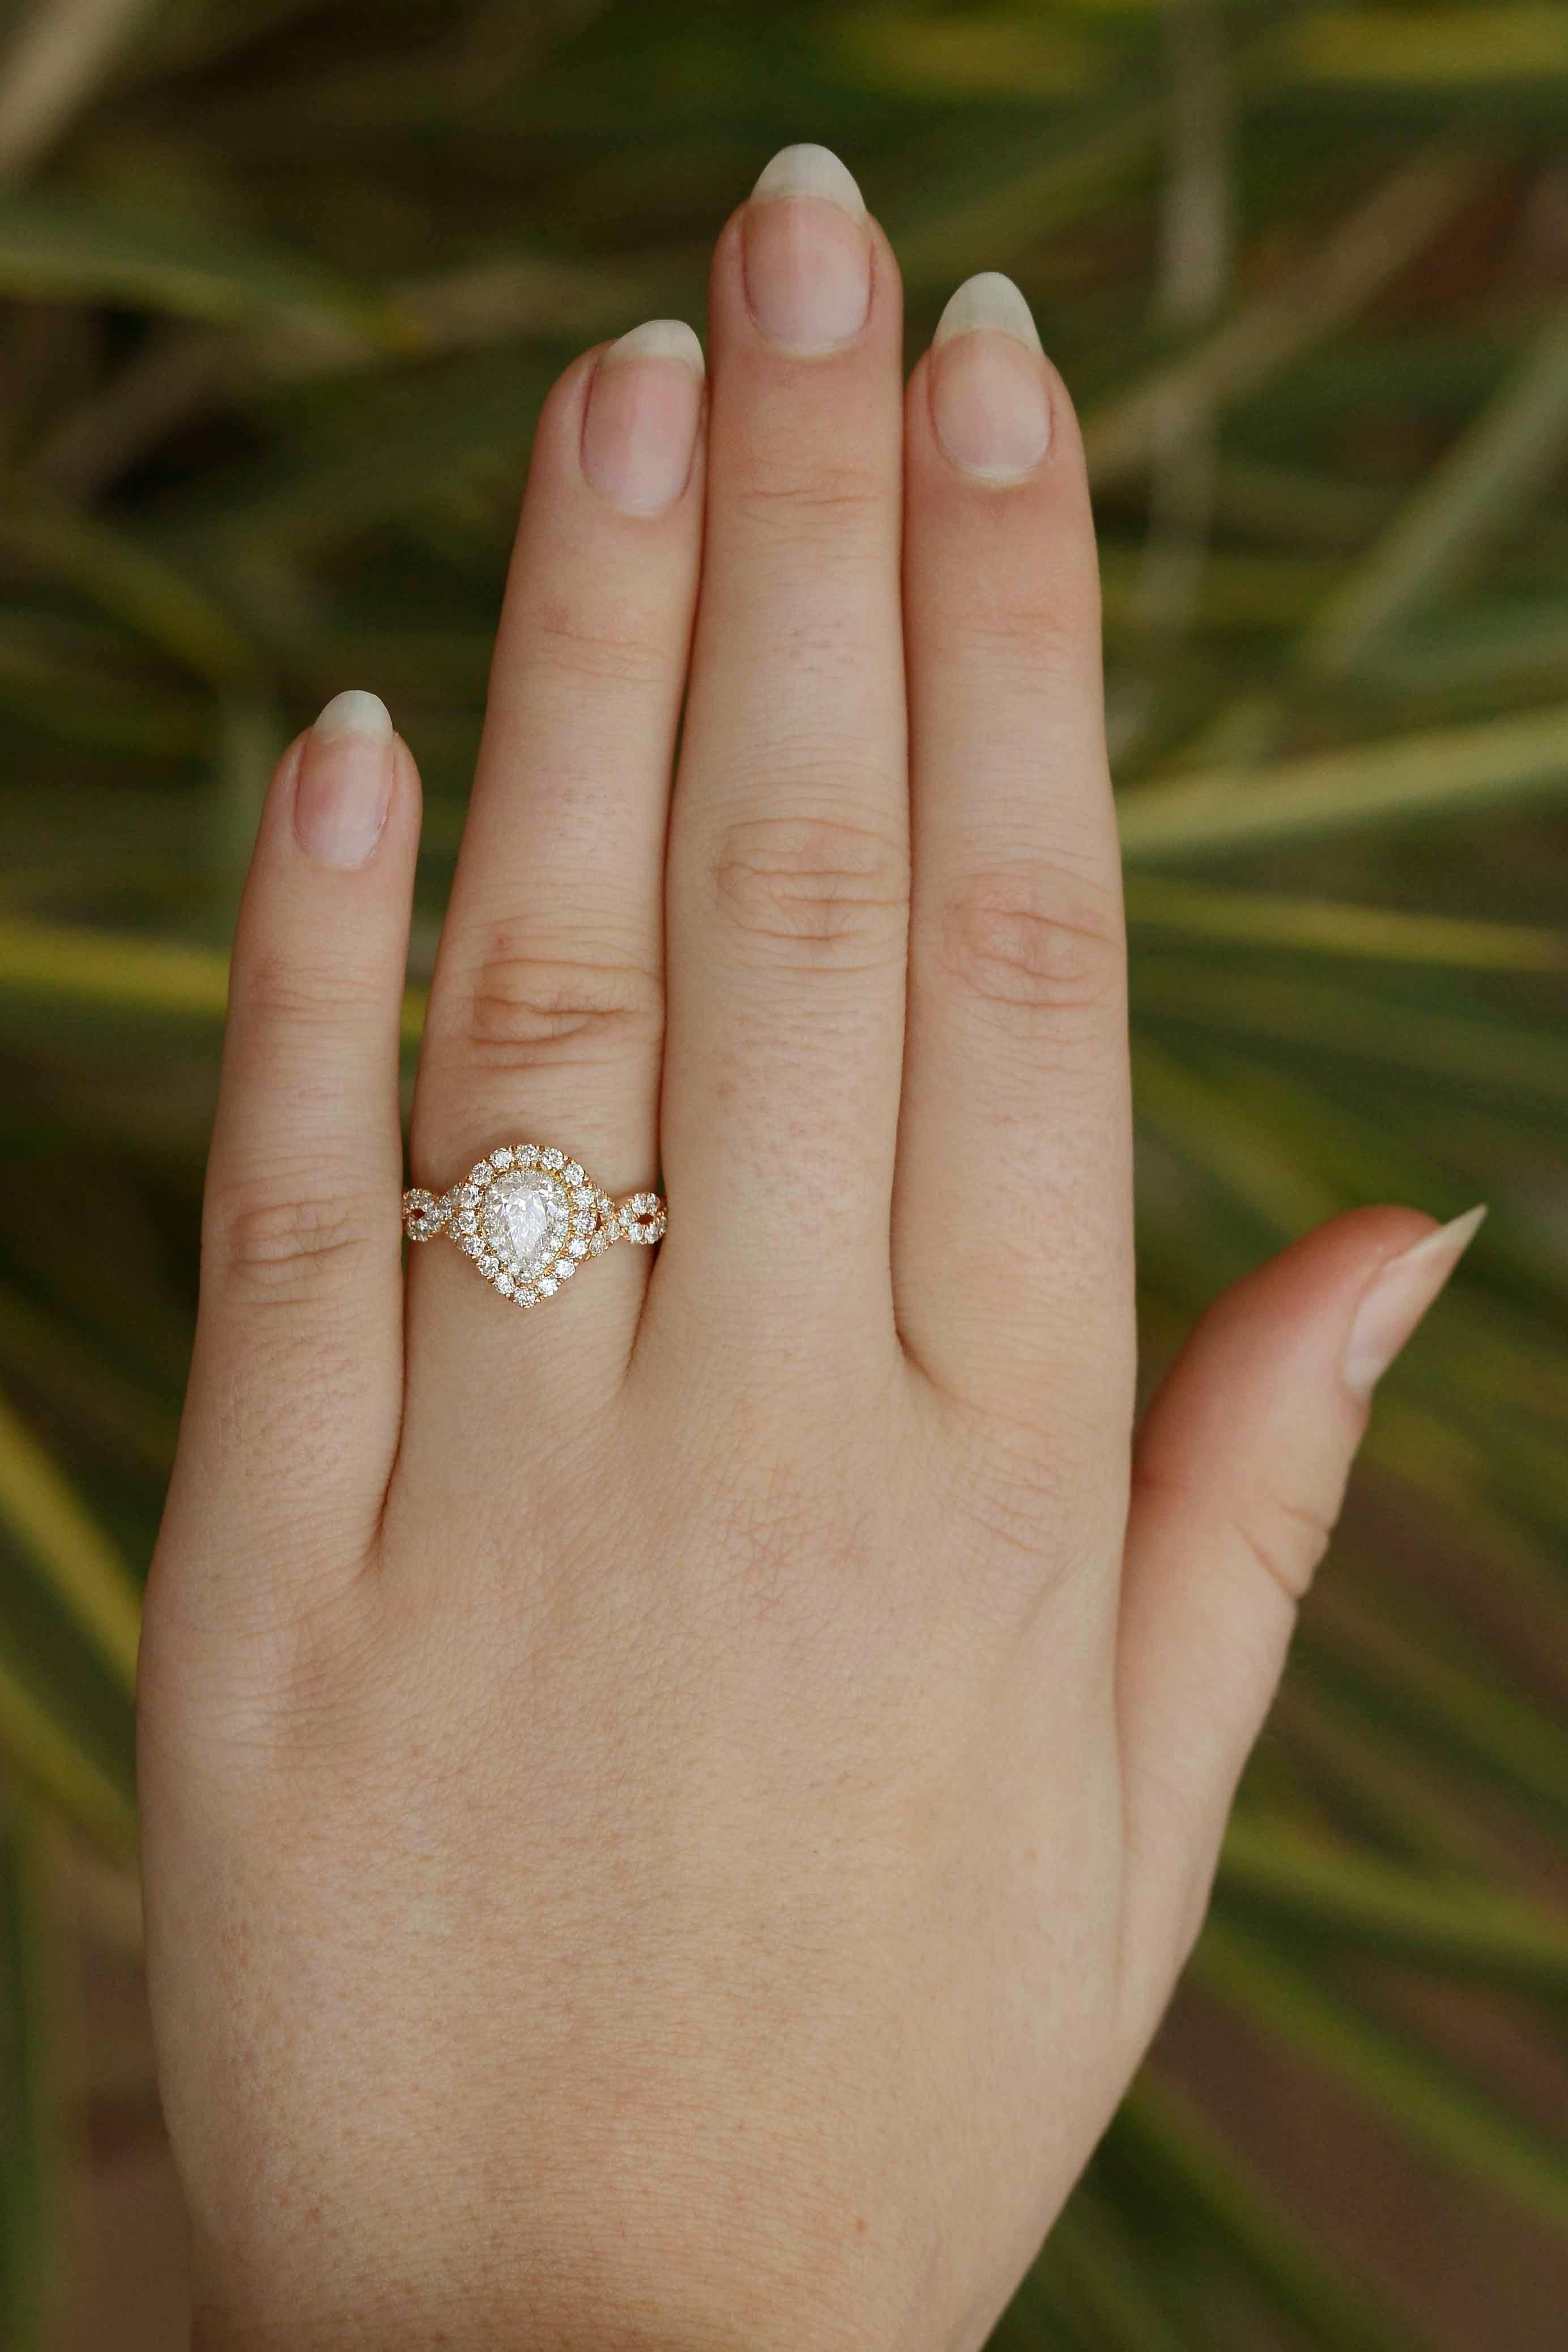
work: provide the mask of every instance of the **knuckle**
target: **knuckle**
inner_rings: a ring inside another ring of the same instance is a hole
[[[346,1017],[380,1007],[382,993],[375,983],[350,966],[317,961],[306,965],[299,958],[263,949],[249,957],[236,981],[235,1008],[241,1019],[270,1034],[312,1035],[339,1027]]]
[[[661,682],[669,665],[669,649],[658,627],[619,610],[601,620],[565,600],[540,599],[525,615],[525,640],[536,660],[565,676],[589,683],[645,687]]]
[[[907,917],[907,856],[902,845],[875,826],[838,819],[785,817],[737,820],[726,829],[714,863],[714,887],[721,912],[738,933],[788,964],[842,971],[883,963],[901,950]]]
[[[1180,1514],[1205,1528],[1205,1549],[1218,1561],[1229,1561],[1229,1573],[1250,1577],[1260,1571],[1293,1612],[1302,1602],[1332,1539],[1338,1517],[1339,1496],[1294,1496],[1254,1484],[1217,1507],[1207,1502],[1201,1487],[1188,1472],[1139,1457],[1134,1464],[1133,1484],[1136,1506]]]
[[[1094,1024],[1119,1003],[1124,986],[1121,924],[1113,892],[1061,866],[972,877],[953,891],[940,912],[940,943],[944,967],[967,995],[990,1013],[1012,1017],[1021,1023]]]
[[[1071,566],[1047,579],[999,583],[1005,593],[977,593],[949,622],[948,653],[963,667],[989,675],[998,667],[1022,679],[1037,692],[1053,673],[1082,659],[1085,646],[1098,649],[1098,599],[1093,571],[1082,577]]]
[[[658,974],[607,954],[596,955],[577,941],[570,951],[555,952],[513,924],[494,926],[478,958],[465,1007],[465,1043],[476,1063],[511,1074],[548,1066],[589,1066],[634,1051],[656,1050],[663,1032],[664,993]]]
[[[799,452],[772,456],[766,469],[758,468],[737,484],[732,494],[735,514],[756,532],[790,543],[804,538],[816,542],[831,537],[835,549],[842,550],[845,535],[884,528],[889,499],[883,480],[863,462],[832,460],[818,449],[802,447]]]
[[[1246,1557],[1278,1587],[1292,1612],[1303,1601],[1332,1538],[1336,1515],[1313,1503],[1295,1500],[1279,1494],[1259,1494],[1230,1514],[1230,1527]]]
[[[210,1202],[206,1223],[206,1252],[226,1286],[251,1305],[298,1304],[324,1290],[350,1286],[382,1258],[395,1264],[396,1228],[389,1213],[379,1213],[369,1201],[346,1190],[304,1189],[293,1195],[259,1198],[248,1187],[216,1194]]]

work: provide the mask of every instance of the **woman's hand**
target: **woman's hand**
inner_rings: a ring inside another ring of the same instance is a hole
[[[1467,1235],[1401,1209],[1362,1212],[1301,1243],[1212,1310],[1129,1448],[1134,1371],[1128,1094],[1116,835],[1103,746],[1094,540],[1073,414],[1008,281],[971,279],[904,389],[897,269],[841,164],[813,147],[786,151],[717,243],[709,397],[688,331],[648,327],[569,368],[543,410],[498,643],[483,752],[433,992],[413,1115],[413,1177],[442,1193],[494,1144],[564,1144],[612,1194],[664,1182],[672,1221],[658,1252],[617,1246],[525,1314],[443,1238],[400,1268],[397,1034],[419,805],[414,765],[372,697],[342,697],[285,758],[266,809],[235,951],[233,1011],[208,1192],[200,1334],[178,1466],[149,1597],[141,1700],[149,1948],[165,2105],[193,2215],[201,2347],[967,2351],[983,2344],[1135,2067],[1201,1917],[1226,1811],[1340,1496],[1375,1377],[1438,1288]]]

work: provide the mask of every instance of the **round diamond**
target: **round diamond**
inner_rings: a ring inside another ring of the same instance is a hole
[[[533,1286],[520,1285],[516,1287],[515,1297],[517,1303],[527,1307],[536,1302],[537,1293]]]
[[[513,1278],[509,1274],[503,1270],[497,1272],[494,1278],[496,1287],[501,1295],[507,1297],[512,1295],[514,1287]]]
[[[538,1282],[537,1287],[538,1295],[546,1297],[554,1295],[559,1286],[553,1276],[546,1276]]]
[[[570,1256],[559,1259],[554,1270],[558,1279],[563,1280],[574,1275],[577,1266]]]
[[[470,1209],[464,1209],[456,1219],[456,1226],[459,1233],[468,1234],[476,1230],[477,1221],[475,1213]]]
[[[518,1166],[530,1167],[536,1165],[539,1159],[538,1147],[528,1143],[518,1149],[516,1154],[516,1161]]]
[[[483,1188],[490,1182],[493,1172],[487,1160],[477,1163],[470,1172],[467,1181],[469,1185],[477,1188]]]
[[[583,1182],[584,1171],[580,1163],[569,1161],[561,1171],[565,1181],[570,1186],[580,1186]]]
[[[479,1257],[476,1261],[479,1272],[488,1279],[493,1278],[497,1271],[497,1261],[493,1255],[486,1253]]]
[[[558,1148],[549,1148],[541,1153],[542,1163],[547,1170],[560,1171],[564,1166],[564,1155]]]
[[[488,1246],[511,1276],[529,1280],[557,1258],[566,1237],[570,1221],[569,1206],[561,1188],[550,1176],[540,1171],[516,1168],[497,1177],[488,1192],[483,1212],[484,1229]]]
[[[574,1260],[582,1258],[588,1254],[589,1243],[579,1234],[568,1244],[569,1255]]]
[[[510,1147],[499,1147],[489,1155],[492,1167],[497,1171],[504,1171],[510,1168],[515,1156]]]
[[[461,1236],[459,1245],[468,1255],[477,1258],[484,1253],[485,1244],[477,1234],[471,1234]]]

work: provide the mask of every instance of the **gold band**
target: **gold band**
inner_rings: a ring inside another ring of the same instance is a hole
[[[502,1297],[526,1307],[553,1295],[587,1257],[599,1255],[620,1240],[649,1247],[660,1240],[668,1223],[665,1202],[653,1192],[640,1192],[615,1201],[588,1178],[580,1163],[556,1147],[523,1144],[497,1146],[443,1196],[416,1186],[402,1193],[403,1229],[411,1242],[425,1242],[444,1232]]]

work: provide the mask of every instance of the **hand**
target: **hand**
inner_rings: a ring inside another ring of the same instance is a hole
[[[1134,1360],[1127,1066],[1115,827],[1103,747],[1094,540],[1073,414],[1008,281],[971,279],[904,391],[897,270],[841,164],[788,150],[717,242],[708,401],[695,337],[664,323],[579,360],[545,404],[507,590],[481,760],[434,981],[413,1115],[413,1177],[442,1193],[493,1144],[561,1143],[613,1194],[664,1180],[672,1222],[659,1251],[617,1246],[525,1313],[440,1238],[400,1267],[397,1029],[418,818],[414,764],[373,697],[341,697],[285,758],[266,808],[235,950],[233,1009],[209,1181],[200,1331],[179,1462],[149,1595],[141,1698],[149,1958],[165,2106],[192,2211],[201,2347],[967,2352],[983,2343],[1115,2105],[1197,1928],[1233,1784],[1268,1704],[1381,1368],[1436,1293],[1468,1235],[1402,1209],[1360,1212],[1301,1243],[1210,1312],[1130,1447]]]

